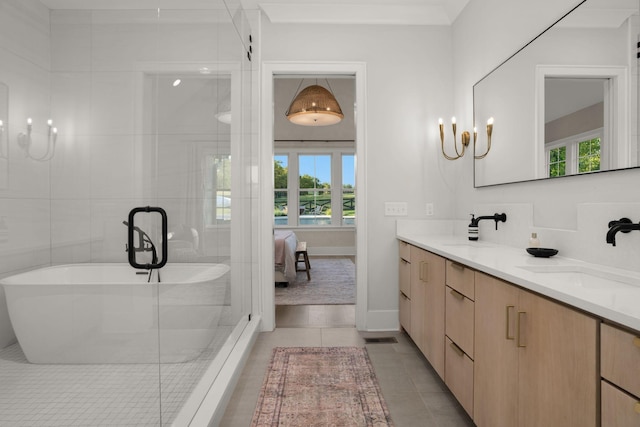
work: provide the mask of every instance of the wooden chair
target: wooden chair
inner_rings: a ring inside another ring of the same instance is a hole
[[[307,279],[310,280],[310,264],[307,249],[306,242],[298,242],[295,253],[296,263],[296,271],[306,271]],[[298,268],[298,263],[304,263],[305,268]]]

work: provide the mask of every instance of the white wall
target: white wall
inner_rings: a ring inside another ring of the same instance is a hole
[[[451,116],[452,71],[451,56],[451,27],[385,26],[383,31],[377,26],[353,25],[297,25],[273,24],[263,18],[260,38],[262,61],[308,61],[312,62],[357,61],[366,62],[367,102],[366,133],[367,159],[367,230],[357,230],[368,234],[368,327],[379,324],[380,319],[395,319],[398,301],[397,288],[397,246],[395,238],[395,217],[384,217],[384,201],[408,201],[409,218],[423,218],[425,201],[433,202],[436,206],[435,217],[448,218],[452,213],[451,191],[455,186],[456,178],[441,162],[435,145],[424,144],[428,137],[434,137],[437,130],[426,123],[437,123],[438,115]],[[397,328],[397,321],[387,321],[383,328]]]
[[[640,233],[631,233],[618,236],[618,247],[605,244],[607,221],[627,216],[635,222],[640,221],[640,192],[636,190],[640,177],[640,169],[602,173],[593,175],[505,185],[477,189],[473,189],[473,172],[472,157],[467,157],[457,165],[462,178],[455,189],[456,203],[454,214],[457,219],[466,219],[469,212],[492,215],[494,206],[524,203],[531,203],[533,215],[531,228],[512,229],[509,240],[525,242],[531,231],[539,231],[542,246],[562,247],[562,255],[633,270],[640,270],[637,260],[640,255]],[[464,123],[472,123],[473,106],[472,89],[473,84],[545,28],[559,18],[576,4],[575,0],[544,0],[533,2],[526,0],[485,0],[471,1],[453,25],[454,96],[456,113]]]
[[[608,220],[624,215],[640,222],[640,192],[634,190],[640,170],[621,171],[549,181],[529,182],[474,189],[472,157],[468,155],[456,161],[445,160],[440,153],[437,118],[456,115],[460,129],[471,129],[473,120],[473,84],[577,4],[575,0],[543,0],[539,2],[524,0],[485,0],[471,2],[451,27],[399,27],[345,26],[272,24],[263,18],[261,35],[262,59],[266,61],[365,61],[367,68],[367,121],[368,255],[368,286],[369,318],[374,319],[378,312],[397,309],[397,249],[394,230],[395,218],[383,216],[383,202],[388,201],[408,201],[410,219],[453,219],[467,221],[470,213],[485,215],[506,210],[510,213],[509,224],[495,235],[491,227],[481,227],[487,239],[525,247],[530,232],[537,231],[544,245],[561,248],[562,255],[637,270],[640,264],[634,261],[640,253],[640,233],[632,233],[618,237],[618,247],[604,243]],[[434,216],[426,217],[424,210],[426,202],[434,203]],[[317,37],[306,38],[311,32]]]

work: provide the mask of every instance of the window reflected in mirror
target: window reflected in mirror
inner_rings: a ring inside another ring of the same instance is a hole
[[[611,102],[604,102],[610,91],[611,80],[602,78],[572,78],[546,77],[545,82],[545,119],[544,134],[547,177],[557,177],[576,174],[581,174],[606,170],[610,167],[604,148],[606,147],[604,134],[609,135],[608,122],[605,117],[609,117]]]

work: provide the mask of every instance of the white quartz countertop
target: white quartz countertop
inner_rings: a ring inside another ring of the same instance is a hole
[[[437,236],[407,232],[403,233],[398,232],[397,238],[413,245],[527,289],[635,330],[640,331],[640,273],[586,263],[558,255],[548,258],[538,258],[528,254],[524,248],[520,249],[481,241],[472,242],[461,236]]]

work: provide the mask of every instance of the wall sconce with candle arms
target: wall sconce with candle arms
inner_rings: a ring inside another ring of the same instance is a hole
[[[464,156],[465,150],[468,146],[470,142],[470,133],[467,131],[462,132],[461,137],[461,143],[462,147],[459,151],[456,139],[457,126],[455,117],[452,117],[451,124],[452,122],[453,139],[453,143],[456,156],[450,156],[445,152],[444,143],[445,136],[444,135],[444,129],[443,120],[439,118],[439,129],[441,144],[442,155],[448,160],[456,160]],[[477,130],[474,126],[473,144],[474,142],[474,158],[479,159],[486,157],[491,147],[491,137],[493,129],[493,118],[490,118],[487,122],[487,126],[486,130],[488,139],[486,152],[481,155],[475,155],[475,149],[477,141]]]
[[[47,122],[48,129],[47,132],[47,148],[45,154],[40,157],[35,157],[31,155],[30,151],[32,143],[32,132],[33,122],[31,118],[27,118],[27,129],[26,133],[22,132],[18,134],[18,144],[25,152],[26,157],[36,161],[49,161],[54,157],[58,131],[56,127],[53,127],[53,122],[50,118]]]

